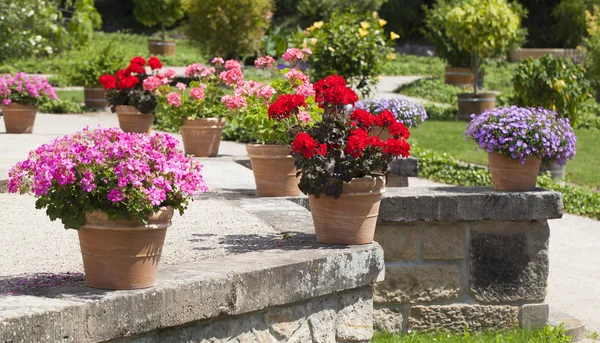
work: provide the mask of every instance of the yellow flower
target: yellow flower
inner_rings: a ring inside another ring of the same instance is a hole
[[[322,21],[318,21],[314,23],[313,22],[313,27],[317,29],[320,29],[324,24],[324,22]]]
[[[396,54],[394,53],[391,53],[387,54],[386,58],[389,60],[395,60],[396,56]]]
[[[360,24],[361,28],[366,30],[367,29],[371,26],[370,25],[368,22],[364,21],[363,20]]]
[[[383,19],[379,19],[379,25],[381,26],[385,26],[387,23],[387,21]]]
[[[566,84],[564,80],[556,80],[553,85],[553,89],[561,93],[563,88]]]
[[[328,49],[329,51],[334,52],[335,52],[335,49],[333,47],[329,46]]]
[[[316,45],[317,41],[319,41],[315,38],[311,38],[311,43],[313,46]]]
[[[394,32],[390,32],[390,36],[392,40],[394,40],[400,37],[399,35]]]
[[[309,27],[305,30],[309,31],[313,31],[315,29],[314,25]]]
[[[369,32],[368,31],[361,28],[360,27],[359,32],[361,38],[366,36],[366,34],[367,36]]]
[[[375,19],[378,17],[378,12],[374,11],[373,13],[372,11],[372,18]]]

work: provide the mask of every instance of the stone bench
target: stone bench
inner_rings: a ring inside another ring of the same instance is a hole
[[[375,240],[384,248],[386,271],[385,281],[377,284],[375,291],[375,325],[379,330],[399,332],[410,329],[421,331],[446,329],[452,331],[498,329],[513,327],[531,328],[545,326],[548,320],[548,306],[543,303],[546,293],[548,274],[548,250],[549,228],[546,219],[561,218],[563,211],[562,199],[559,193],[541,190],[519,193],[497,192],[485,187],[443,187],[439,188],[419,188],[389,189],[382,200]]]
[[[389,164],[389,170],[386,176],[387,178],[386,187],[408,187],[408,177],[418,177],[418,159],[411,156],[404,159],[401,158],[395,159]]]

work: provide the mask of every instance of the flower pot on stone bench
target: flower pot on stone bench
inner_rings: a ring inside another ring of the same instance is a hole
[[[299,180],[296,176],[297,171],[294,163],[294,159],[290,154],[290,146],[284,145],[247,144],[246,148],[251,161],[252,170],[255,180],[258,195],[265,197],[298,196],[301,192],[298,186]]]
[[[19,134],[24,133],[32,133],[32,131],[38,109],[38,106],[28,105],[22,105],[14,102],[8,105],[2,105],[1,107],[6,129],[6,133],[15,133]]]

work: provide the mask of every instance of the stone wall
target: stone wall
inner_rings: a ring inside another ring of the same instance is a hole
[[[542,191],[519,193],[502,193],[483,188],[442,188],[436,189],[410,189],[389,192],[383,200],[380,216],[383,221],[378,224],[375,240],[384,248],[386,278],[375,287],[375,326],[378,330],[397,332],[411,330],[427,331],[444,329],[452,331],[496,329],[516,327],[541,327],[548,321],[548,306],[543,303],[546,293],[548,274],[548,251],[549,229],[546,219],[562,216],[562,202],[559,194]]]

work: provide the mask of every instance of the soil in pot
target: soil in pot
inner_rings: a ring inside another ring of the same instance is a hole
[[[525,164],[522,164],[520,160],[513,160],[501,154],[490,153],[488,156],[490,170],[491,172],[493,189],[501,191],[532,191],[535,187],[541,163],[540,159],[535,157],[531,157],[527,159]]]
[[[197,157],[213,157],[217,156],[221,140],[221,135],[226,122],[226,118],[203,118],[193,120],[183,119],[183,124],[181,128],[182,137],[185,153],[193,155]]]
[[[290,154],[290,149],[288,145],[272,145],[248,144],[246,148],[251,161],[252,169],[254,176],[258,195],[265,197],[292,196],[298,196],[301,192],[298,187],[299,180],[296,176],[297,171],[294,163],[294,159]]]
[[[340,198],[336,199],[332,197],[321,195],[317,198],[309,194],[309,202],[313,219],[317,241],[321,243],[350,245],[359,244],[368,244],[373,241],[380,204],[381,197],[385,190],[383,177],[354,179],[349,183],[344,183],[343,192]]]
[[[152,40],[148,40],[148,49],[151,54],[154,55],[172,56],[175,55],[176,46],[176,42],[174,41]]]
[[[154,114],[142,114],[138,109],[133,106],[125,105],[116,106],[116,112],[118,117],[119,123],[120,128],[125,132],[144,133],[150,133],[152,128],[152,124],[154,119]]]
[[[38,107],[31,105],[21,105],[14,102],[8,105],[4,105],[0,106],[5,123],[6,133],[32,133],[33,128]]]
[[[106,99],[104,89],[101,85],[99,85],[92,87],[84,87],[84,100],[85,106],[97,110],[104,110],[109,105]]]
[[[131,221],[111,221],[105,213],[98,210],[86,215],[86,222],[78,231],[84,266],[86,283],[89,287],[105,289],[136,289],[152,287],[156,280],[157,270],[161,255],[167,228],[171,225],[171,220],[173,213],[173,207],[166,207],[149,217],[146,225],[137,220]]]
[[[492,109],[496,107],[496,95],[493,93],[481,93],[477,94],[467,93],[462,93],[457,95],[458,99],[458,119],[465,121],[470,121],[472,114],[478,115],[488,110]]]

